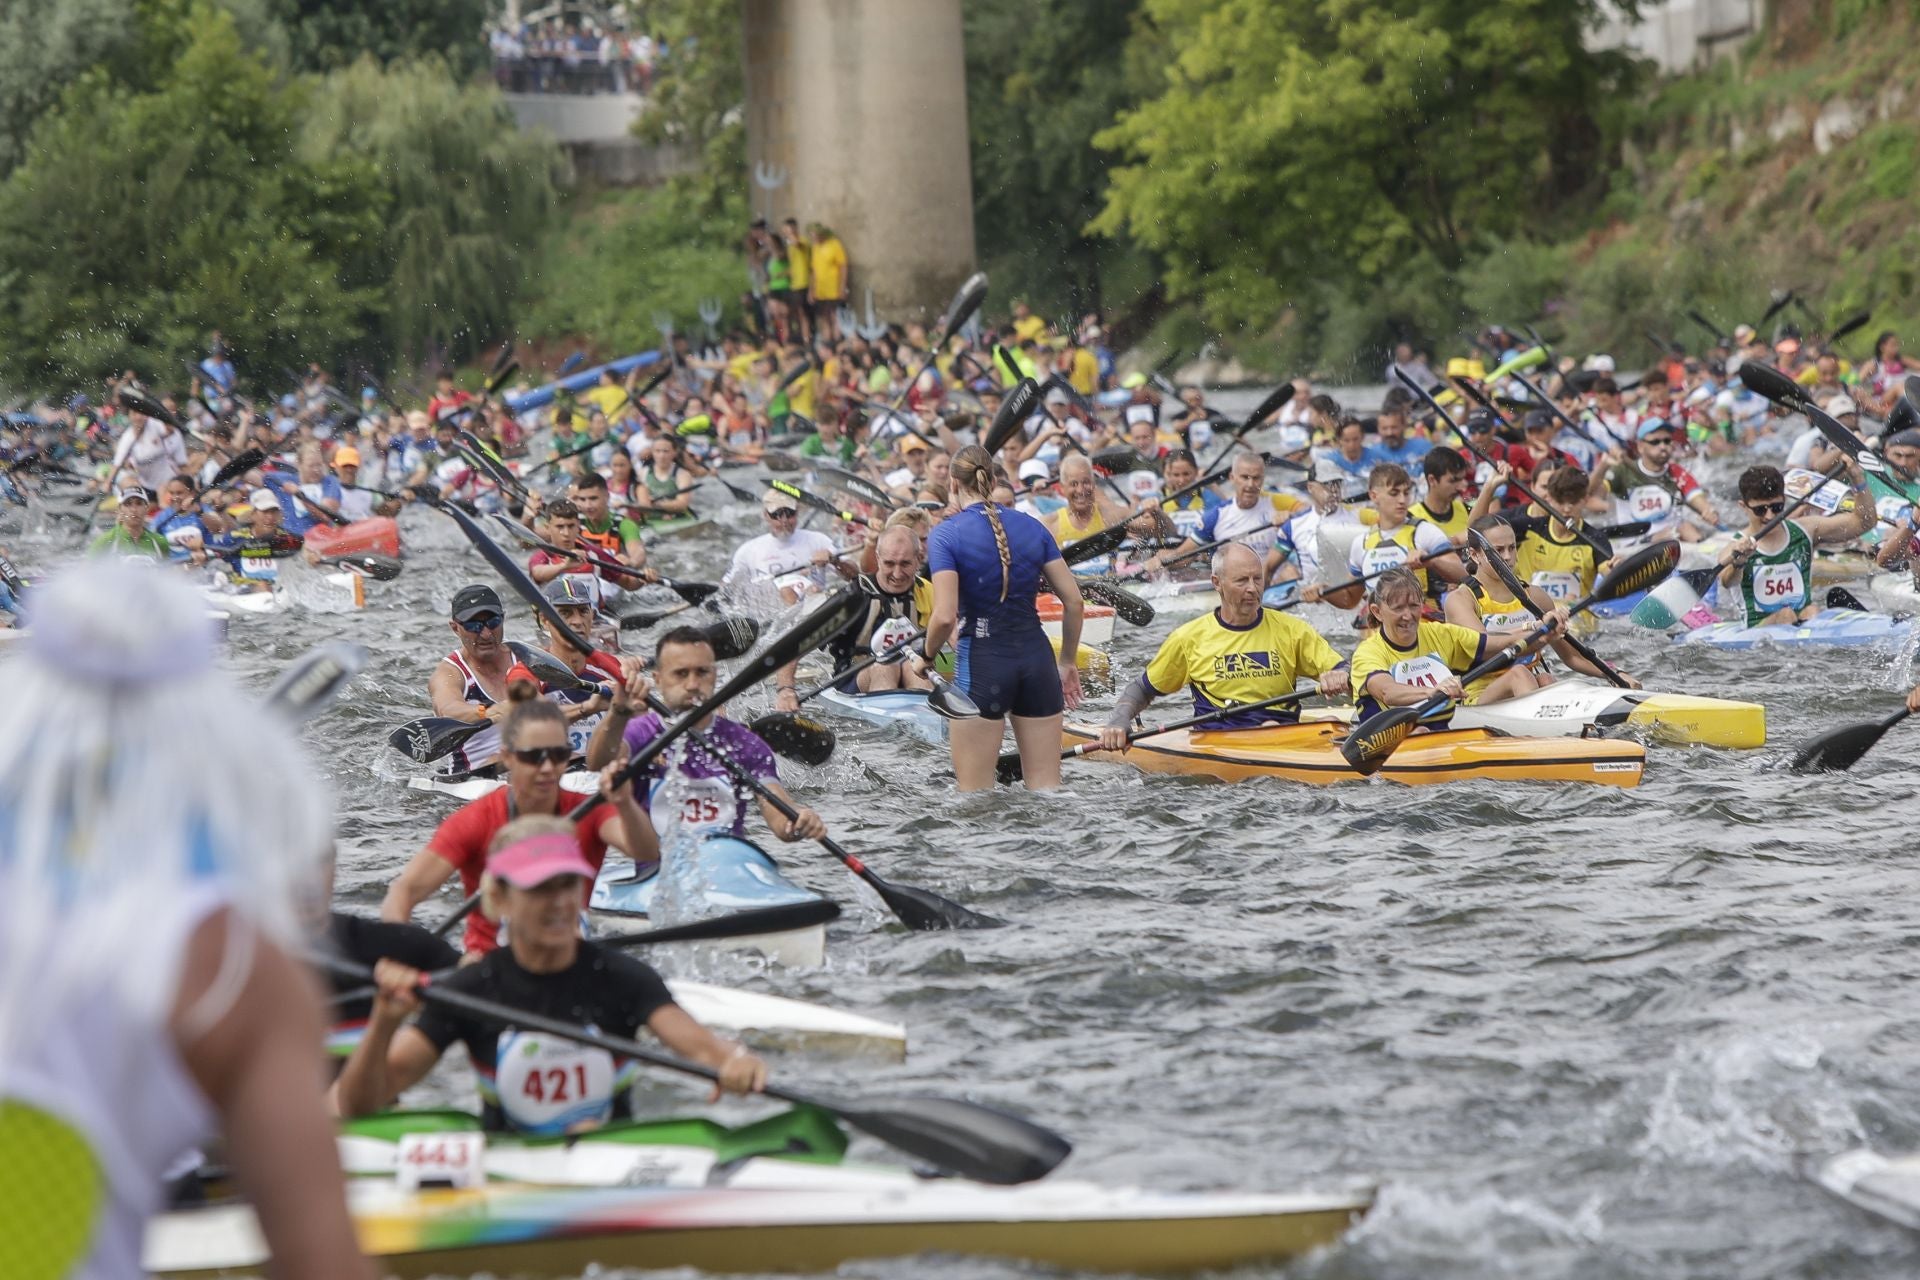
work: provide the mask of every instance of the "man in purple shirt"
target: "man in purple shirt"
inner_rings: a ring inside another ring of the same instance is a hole
[[[642,803],[655,823],[663,848],[676,833],[699,837],[718,833],[745,838],[748,801],[754,793],[735,785],[724,766],[689,736],[683,748],[670,749],[649,764]],[[695,726],[733,761],[798,811],[792,823],[763,798],[759,808],[769,829],[783,842],[822,838],[828,830],[814,810],[796,805],[779,781],[774,756],[764,741],[744,725],[715,714]],[[668,631],[658,640],[652,670],[659,699],[679,715],[706,701],[716,688],[717,662],[712,645],[700,628],[680,627]],[[598,770],[622,755],[634,755],[662,731],[663,719],[657,711],[635,716],[645,705],[651,687],[646,674],[637,671],[622,688],[587,746],[587,765]],[[668,758],[679,757],[675,778],[667,778]],[[656,809],[653,802],[664,797],[672,804],[670,813]]]

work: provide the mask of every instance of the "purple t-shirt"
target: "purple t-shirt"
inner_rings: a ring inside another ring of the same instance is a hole
[[[750,791],[734,787],[728,771],[688,736],[649,763],[640,802],[658,824],[664,816],[654,813],[651,802],[666,777],[665,757],[679,753],[682,799],[681,824],[695,828],[726,832],[744,839]],[[778,781],[776,761],[768,745],[746,726],[718,716],[704,733],[752,776],[763,781]],[[630,721],[623,736],[629,754],[636,754],[661,733],[664,721],[656,711]],[[730,826],[727,811],[731,807]]]

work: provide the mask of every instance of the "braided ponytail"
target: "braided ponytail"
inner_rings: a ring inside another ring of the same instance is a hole
[[[991,496],[995,480],[995,468],[992,456],[980,445],[970,445],[960,450],[951,461],[950,474],[954,483],[964,492],[975,495],[983,501],[985,514],[991,526],[1002,570],[1001,600],[1005,601],[1010,587],[1011,557],[1010,545],[998,509]]]

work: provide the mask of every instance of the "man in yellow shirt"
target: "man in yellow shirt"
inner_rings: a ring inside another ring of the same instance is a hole
[[[811,279],[808,294],[818,336],[834,341],[840,339],[838,309],[847,298],[848,288],[849,259],[845,247],[829,228],[815,222],[810,228],[814,241],[809,264]]]
[[[788,261],[789,281],[794,315],[802,343],[810,344],[815,330],[814,316],[816,309],[810,292],[811,280],[811,247],[801,231],[796,219],[789,217],[783,222],[782,237]]]
[[[1012,327],[1017,338],[1022,342],[1037,341],[1047,332],[1048,326],[1045,320],[1033,314],[1025,300],[1016,300],[1012,306]]]
[[[1129,724],[1157,697],[1176,692],[1184,685],[1191,689],[1196,715],[1273,698],[1292,691],[1299,676],[1318,678],[1321,693],[1329,698],[1345,695],[1349,677],[1346,663],[1309,623],[1261,605],[1266,582],[1265,563],[1257,553],[1233,542],[1216,549],[1212,561],[1212,580],[1221,597],[1220,608],[1177,627],[1165,640],[1143,676],[1125,689],[1101,732],[1101,749],[1125,751]],[[1297,705],[1224,715],[1212,727],[1226,729],[1298,722]]]

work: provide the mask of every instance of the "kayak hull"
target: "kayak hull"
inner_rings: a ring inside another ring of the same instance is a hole
[[[210,587],[202,595],[210,608],[231,613],[262,615],[278,613],[296,604],[315,612],[330,613],[355,611],[366,607],[365,576],[352,572],[332,572],[321,574],[304,573],[282,579],[272,591],[224,591]]]
[[[1789,647],[1857,647],[1902,644],[1913,626],[1913,619],[1897,619],[1887,615],[1844,609],[1826,609],[1805,623],[1794,625],[1766,625],[1748,628],[1732,621],[1713,624],[1677,635],[1674,643],[1737,650],[1769,645]]]
[[[305,547],[323,556],[371,552],[393,557],[402,554],[397,521],[388,517],[376,517],[339,526],[324,522],[316,523],[304,535]]]
[[[902,729],[913,736],[932,744],[944,744],[947,740],[947,720],[929,707],[927,694],[919,691],[900,690],[858,694],[831,688],[820,695],[820,701],[838,714],[885,727]]]
[[[771,857],[752,843],[727,836],[712,836],[700,841],[693,851],[700,865],[694,879],[704,900],[699,916],[717,915],[757,908],[820,900],[822,896],[789,882]],[[649,920],[660,878],[657,864],[638,867],[619,856],[609,856],[599,872],[588,904],[592,912]],[[803,929],[731,939],[724,944],[730,949],[752,949],[791,967],[816,967],[824,963],[826,932],[824,924]]]
[[[1489,779],[1577,782],[1628,788],[1640,785],[1646,749],[1636,742],[1606,739],[1550,739],[1500,736],[1484,729],[1450,729],[1413,735],[1394,752],[1378,776],[1410,785]],[[1337,743],[1347,726],[1310,721],[1302,725],[1229,731],[1175,730],[1136,742],[1126,754],[1089,751],[1088,760],[1125,761],[1145,771],[1209,777],[1227,781],[1275,777],[1317,785],[1363,780],[1340,754]],[[1071,747],[1097,740],[1097,726],[1069,723],[1063,729],[1063,745]]]
[[[1888,1157],[1864,1148],[1808,1161],[1803,1170],[1810,1180],[1837,1197],[1876,1216],[1912,1230],[1920,1230],[1920,1155]]]
[[[1103,646],[1111,643],[1116,613],[1113,607],[1088,600],[1084,602],[1081,644]],[[1036,597],[1036,608],[1046,633],[1057,642],[1061,636],[1062,606],[1057,596],[1042,594]]]
[[[1454,728],[1483,728],[1520,737],[1594,737],[1609,729],[1633,729],[1664,745],[1693,745],[1740,749],[1756,748],[1765,744],[1765,709],[1760,704],[1618,689],[1583,676],[1564,677],[1533,693],[1494,703],[1457,708],[1452,721]],[[1334,712],[1308,712],[1306,719],[1351,724],[1351,709],[1342,708]]]

